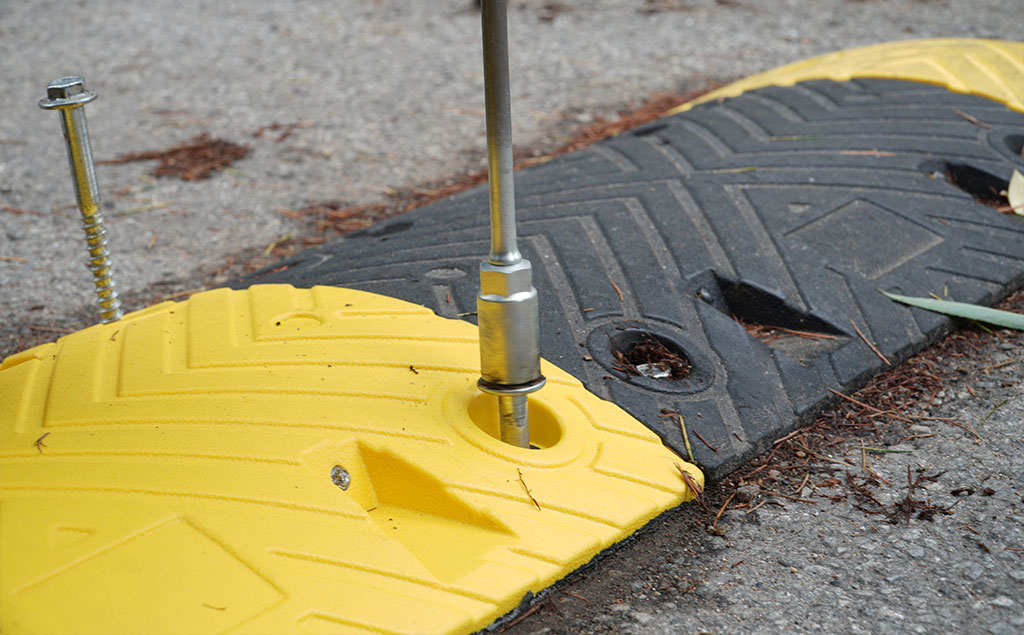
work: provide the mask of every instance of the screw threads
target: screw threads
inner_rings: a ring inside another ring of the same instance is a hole
[[[88,266],[93,276],[93,282],[95,289],[96,299],[103,323],[115,321],[122,316],[121,303],[113,278],[113,268],[110,258],[110,253],[107,247],[108,243],[107,232],[103,224],[103,213],[97,209],[93,214],[83,215],[82,226],[86,237],[87,249],[89,255]]]

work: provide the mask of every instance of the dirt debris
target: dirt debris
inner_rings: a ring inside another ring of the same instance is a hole
[[[642,14],[651,15],[666,12],[684,12],[693,11],[695,7],[680,1],[656,0],[645,0],[643,7],[637,9],[637,12]]]
[[[43,448],[48,447],[44,441],[46,437],[51,434],[48,432],[42,435],[35,440],[33,445],[38,451],[41,455],[43,452]]]
[[[311,122],[304,121],[282,124],[275,121],[271,124],[267,126],[262,126],[252,133],[252,138],[259,138],[263,136],[265,132],[281,132],[274,139],[274,143],[281,143],[286,140],[298,129],[307,128],[313,125]]]
[[[41,212],[33,210],[28,210],[4,205],[6,206],[0,206],[0,211],[1,211],[17,215],[22,215],[26,214],[38,216],[43,216],[45,215]]]
[[[123,154],[111,159],[96,162],[102,165],[112,165],[143,161],[158,160],[160,164],[149,173],[155,177],[173,177],[188,181],[200,180],[209,178],[216,172],[247,156],[250,151],[250,147],[213,137],[205,132],[183,144],[163,150]]]
[[[767,344],[780,340],[794,337],[816,341],[825,340],[835,340],[840,338],[836,335],[815,331],[795,329],[774,325],[746,322],[733,314],[732,319],[738,323],[753,337]]]
[[[641,340],[630,345],[624,350],[613,349],[612,353],[617,362],[615,368],[630,375],[677,380],[685,378],[690,374],[691,366],[688,360],[683,356],[669,349],[666,345],[656,338],[649,335],[644,335]]]
[[[376,221],[393,215],[391,207],[385,204],[357,205],[349,205],[342,201],[324,201],[316,202],[296,210],[282,209],[277,211],[288,218],[299,219],[304,219],[310,222],[318,232],[325,234],[344,234],[367,227]]]
[[[959,499],[947,507],[934,506],[928,499],[920,500],[913,498],[914,491],[922,487],[922,483],[936,481],[945,473],[944,471],[929,475],[918,469],[917,477],[912,477],[909,465],[907,471],[907,493],[902,499],[891,505],[887,518],[891,523],[896,524],[904,521],[909,525],[913,515],[919,520],[933,521],[935,514],[939,513],[946,514],[951,514],[951,509],[961,501]]]
[[[339,200],[315,201],[294,209],[276,210],[287,218],[306,220],[308,231],[317,238],[325,236],[331,238],[363,229],[375,223],[430,204],[486,182],[488,177],[486,170],[478,170],[454,178],[413,187],[391,189],[385,202],[370,204],[357,204]],[[592,123],[580,128],[566,143],[551,151],[540,149],[516,149],[514,169],[518,170],[550,161],[559,156],[582,148],[658,118],[674,107],[696,98],[718,86],[713,85],[703,90],[678,93],[658,93],[634,109],[620,112],[618,118],[611,120],[597,116]],[[319,243],[309,242],[311,238],[299,236],[290,241],[283,241],[272,249],[269,255],[276,259],[290,257],[302,246]],[[276,141],[298,128],[305,127],[305,122],[290,124],[275,123],[256,130],[253,136],[259,136],[268,131],[283,131]],[[266,266],[272,262],[268,258],[256,257],[245,268],[250,272]]]
[[[751,510],[776,498],[802,503],[838,502],[845,500],[869,517],[875,517],[895,524],[934,520],[935,516],[952,514],[956,504],[941,506],[920,495],[924,486],[939,479],[944,473],[911,472],[909,467],[905,486],[885,480],[871,469],[866,456],[881,453],[911,453],[891,446],[935,435],[920,432],[921,424],[958,427],[979,440],[983,439],[968,421],[928,415],[939,394],[950,394],[955,390],[973,399],[972,381],[987,380],[1014,365],[1008,363],[965,369],[956,360],[967,359],[994,341],[1024,345],[1024,334],[1008,330],[990,330],[967,325],[949,334],[944,340],[879,375],[861,389],[848,395],[834,391],[840,401],[820,412],[813,422],[776,441],[768,453],[755,459],[710,489],[708,494],[717,502],[737,493],[716,523],[707,512],[699,521],[715,536],[728,530],[728,510]],[[1024,312],[1024,292],[1017,292],[995,306],[1009,311]],[[954,499],[974,494],[977,488],[953,483]],[[843,457],[860,450],[860,464],[853,463]],[[789,487],[794,494],[783,493]]]

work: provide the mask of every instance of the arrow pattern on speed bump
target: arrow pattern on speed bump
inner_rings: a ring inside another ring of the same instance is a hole
[[[718,103],[702,105],[517,174],[521,248],[535,267],[535,284],[541,297],[542,356],[578,377],[590,391],[614,402],[642,421],[683,457],[688,453],[679,419],[685,422],[693,455],[711,478],[721,476],[813,416],[839,390],[853,390],[878,372],[929,344],[950,328],[949,318],[891,303],[877,289],[920,295],[934,293],[965,302],[990,303],[1021,283],[1024,272],[1024,218],[1000,213],[976,200],[1023,166],[1024,115],[994,101],[923,83],[878,78],[838,82],[821,80],[755,90]],[[473,320],[476,289],[475,264],[487,250],[487,191],[479,187],[296,256],[237,283],[278,282],[339,285],[386,294],[431,307],[441,315]],[[615,353],[652,340],[690,360],[691,375],[683,379],[632,375]]]

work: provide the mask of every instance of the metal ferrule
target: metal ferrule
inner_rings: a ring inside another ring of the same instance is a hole
[[[542,380],[539,362],[539,319],[537,290],[532,286],[531,266],[528,260],[520,259],[517,263],[509,265],[496,265],[484,261],[480,266],[481,289],[477,301],[478,322],[480,337],[481,371],[482,385],[493,387],[491,392],[499,392],[501,387],[521,386]]]

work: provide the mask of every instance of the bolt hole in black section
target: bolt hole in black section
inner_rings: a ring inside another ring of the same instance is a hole
[[[617,363],[616,369],[634,376],[642,376],[658,380],[672,381],[686,378],[690,374],[691,364],[683,351],[671,340],[643,331],[629,331],[613,336],[610,342],[611,352]]]
[[[597,327],[589,334],[586,345],[594,360],[619,379],[636,387],[656,392],[679,393],[692,393],[707,389],[714,377],[710,362],[676,333],[676,327],[656,322],[644,321],[614,322]]]

